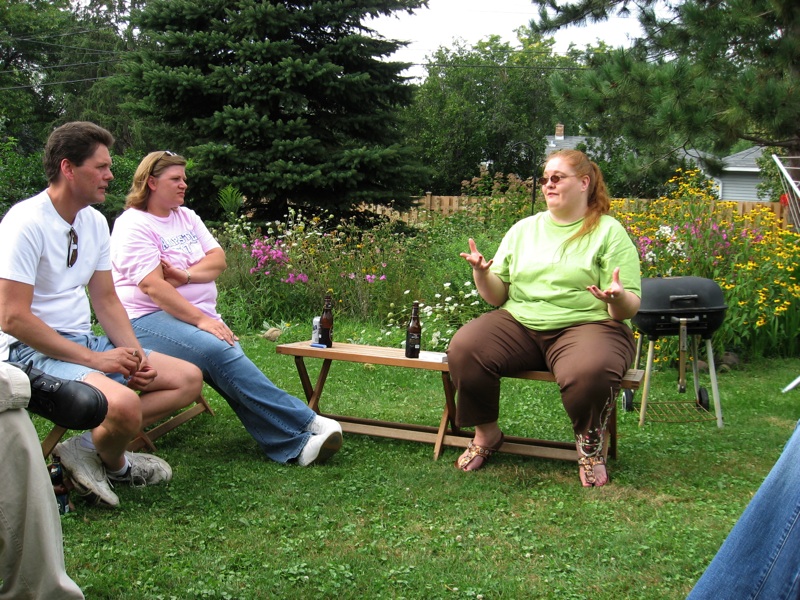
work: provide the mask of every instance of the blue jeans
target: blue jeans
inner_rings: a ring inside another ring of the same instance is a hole
[[[270,459],[284,464],[299,455],[310,435],[304,428],[315,418],[315,413],[302,401],[274,385],[244,353],[237,341],[233,346],[209,333],[175,318],[162,310],[131,320],[134,330],[142,345],[155,351],[185,360],[196,365],[203,372],[204,380],[228,402],[246,429]]]
[[[686,600],[714,599],[739,600],[779,600],[800,598],[800,422],[778,460],[748,505],[705,572]]]

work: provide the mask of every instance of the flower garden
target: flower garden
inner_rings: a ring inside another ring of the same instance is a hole
[[[412,299],[420,300],[423,319],[423,342],[426,349],[445,350],[455,329],[489,308],[473,287],[468,266],[459,256],[473,236],[484,255],[491,256],[509,225],[530,213],[530,188],[513,177],[485,176],[469,185],[489,195],[474,208],[445,217],[433,214],[413,228],[399,221],[359,218],[336,221],[331,215],[311,215],[292,209],[284,221],[267,223],[255,231],[245,218],[233,218],[216,232],[228,253],[230,267],[220,280],[220,312],[236,331],[271,327],[309,327],[326,291],[334,294],[337,315],[380,324],[383,339],[367,341],[384,345],[401,345]],[[751,358],[767,356],[797,356],[800,345],[795,333],[800,326],[800,284],[798,280],[800,238],[796,232],[781,227],[773,211],[765,205],[744,215],[737,214],[736,203],[718,201],[711,182],[696,171],[678,171],[670,182],[667,195],[652,201],[615,200],[611,212],[623,223],[640,252],[643,277],[691,275],[713,279],[721,286],[728,308],[724,323],[714,336],[715,346]],[[672,340],[659,341],[668,350]]]

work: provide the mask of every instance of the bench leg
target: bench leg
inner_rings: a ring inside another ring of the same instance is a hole
[[[46,460],[53,451],[55,447],[63,437],[67,430],[66,428],[55,425],[41,443],[43,456]]]
[[[614,402],[611,408],[607,430],[608,434],[607,451],[608,457],[615,459],[617,458],[617,402]]]
[[[454,433],[458,433],[458,428],[455,423],[455,390],[451,379],[448,372],[442,372],[442,378],[445,396],[445,404],[442,416],[440,422],[434,446],[434,460],[438,460],[443,450],[443,442],[449,425],[451,429]]]

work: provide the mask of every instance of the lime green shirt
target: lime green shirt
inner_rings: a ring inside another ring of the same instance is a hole
[[[583,220],[567,225],[557,225],[545,211],[519,221],[511,227],[502,240],[490,269],[509,285],[509,297],[502,307],[528,328],[536,330],[552,330],[583,323],[610,320],[607,304],[597,299],[586,288],[593,284],[604,290],[611,286],[613,269],[620,266],[620,281],[626,291],[641,296],[641,276],[638,252],[623,226],[611,216],[603,215],[594,231],[564,245],[567,240],[580,229]]]

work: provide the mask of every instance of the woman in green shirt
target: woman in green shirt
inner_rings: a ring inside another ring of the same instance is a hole
[[[622,225],[609,215],[610,202],[600,168],[580,151],[566,150],[550,154],[540,181],[548,209],[518,222],[506,233],[494,258],[487,261],[470,238],[469,252],[461,254],[472,267],[477,290],[487,302],[499,308],[467,323],[454,336],[447,353],[451,374],[458,392],[457,425],[475,428],[475,437],[455,465],[465,471],[478,470],[503,443],[503,435],[498,423],[500,378],[524,370],[549,370],[554,374],[574,430],[582,486],[603,486],[608,480],[603,453],[606,422],[620,388],[621,379],[631,365],[635,352],[634,339],[628,321],[639,310],[641,278],[638,252]]]

